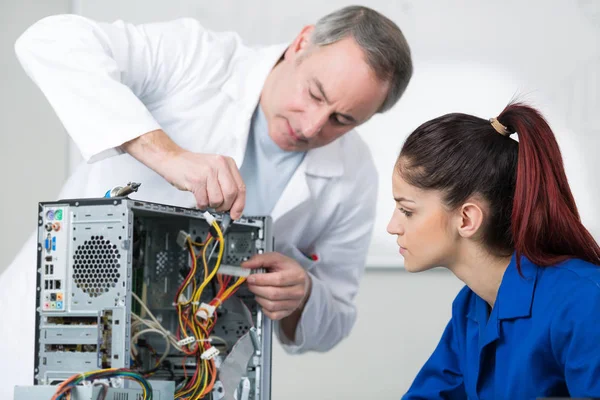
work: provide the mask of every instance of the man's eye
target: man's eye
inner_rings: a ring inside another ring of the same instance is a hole
[[[332,114],[331,119],[335,124],[340,125],[350,125],[345,120],[338,116]]]
[[[310,91],[309,92],[309,93],[312,99],[313,99],[320,102],[321,100],[320,98],[316,96]]]

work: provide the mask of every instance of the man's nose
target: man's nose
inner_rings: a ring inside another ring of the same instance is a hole
[[[309,114],[304,128],[302,132],[303,136],[309,139],[314,137],[318,135],[326,124],[329,118],[329,111],[324,108],[319,107],[311,112]]]

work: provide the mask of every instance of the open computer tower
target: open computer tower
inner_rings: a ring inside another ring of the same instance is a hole
[[[123,368],[142,373],[152,385],[152,399],[161,400],[180,398],[270,400],[272,322],[263,315],[253,296],[240,281],[249,271],[241,268],[240,263],[255,254],[273,251],[271,217],[243,217],[226,227],[225,215],[117,197],[109,198],[68,200],[40,203],[38,222],[36,328],[34,386],[15,387],[15,399],[49,400],[55,393],[59,384],[74,375],[100,369]],[[139,400],[144,398],[140,387],[127,379],[111,378],[98,385],[88,383],[71,388],[71,399]],[[225,300],[221,296],[236,283],[237,291]],[[211,331],[198,328],[203,322]]]

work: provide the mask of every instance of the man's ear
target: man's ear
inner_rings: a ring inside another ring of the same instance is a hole
[[[484,212],[480,204],[476,202],[469,202],[464,204],[460,207],[457,221],[457,227],[459,235],[465,238],[476,238],[482,234],[481,229],[484,217]]]
[[[285,53],[285,58],[287,59],[296,57],[302,53],[307,49],[310,44],[311,37],[315,27],[314,25],[306,25],[300,32],[291,44],[287,49]]]

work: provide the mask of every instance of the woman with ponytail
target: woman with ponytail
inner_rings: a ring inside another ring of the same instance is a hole
[[[600,397],[600,247],[582,224],[566,177],[558,144],[549,126],[539,112],[523,103],[508,105],[498,117],[487,120],[464,114],[448,114],[423,124],[406,140],[394,168],[392,189],[397,206],[387,229],[395,236],[408,271],[419,272],[439,266],[448,268],[467,285],[452,303],[452,317],[437,347],[414,381],[404,399],[527,399],[539,397]]]

